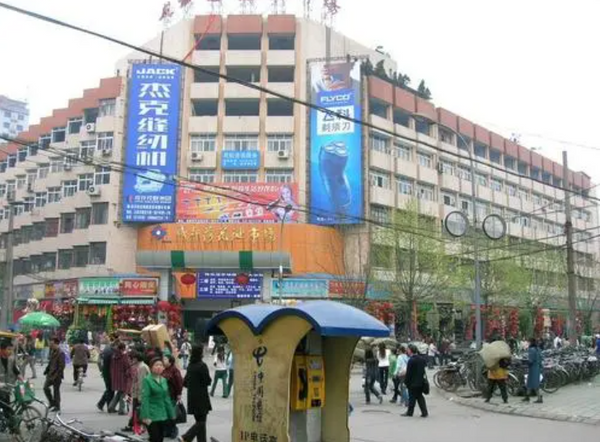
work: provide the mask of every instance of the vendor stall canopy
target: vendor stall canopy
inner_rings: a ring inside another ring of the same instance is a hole
[[[311,301],[300,303],[293,307],[268,304],[253,304],[223,311],[211,319],[207,326],[207,334],[212,335],[222,334],[218,324],[222,321],[229,318],[237,318],[245,322],[255,335],[261,334],[268,325],[278,318],[284,316],[297,316],[304,319],[312,325],[314,329],[319,335],[334,337],[353,336],[386,337],[390,335],[389,329],[382,323],[363,311],[342,303],[331,301]]]

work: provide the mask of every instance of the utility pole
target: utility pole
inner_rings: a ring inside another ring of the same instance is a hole
[[[5,330],[12,324],[13,312],[13,241],[14,219],[14,207],[11,200],[11,195],[9,195],[9,211],[8,228],[6,242],[6,259],[4,277],[4,301],[0,317],[0,329]]]
[[[569,313],[567,324],[567,332],[570,343],[574,345],[577,343],[576,328],[576,285],[574,259],[572,220],[571,215],[570,192],[568,166],[567,152],[563,150],[563,180],[565,188],[565,214],[566,218],[565,225],[567,260],[568,301]]]

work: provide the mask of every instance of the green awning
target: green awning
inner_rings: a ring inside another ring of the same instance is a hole
[[[119,304],[119,297],[81,297],[76,300],[78,304],[101,305],[115,305]]]
[[[153,305],[155,302],[155,298],[137,298],[134,297],[130,298],[121,298],[120,303],[122,305]]]
[[[77,303],[81,305],[153,305],[155,302],[155,297],[81,297],[77,299]]]

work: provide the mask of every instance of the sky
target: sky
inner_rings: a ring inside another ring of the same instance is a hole
[[[568,150],[570,168],[588,173],[596,184],[600,181],[600,132],[597,127],[600,98],[600,63],[597,56],[600,39],[600,0],[507,0],[501,1],[461,0],[337,0],[341,8],[334,22],[335,29],[370,47],[382,46],[397,61],[399,70],[411,76],[414,87],[423,78],[432,92],[434,103],[503,135],[519,134],[522,145],[541,148],[541,154],[561,162],[561,150]],[[80,96],[83,89],[97,86],[100,78],[113,76],[115,62],[130,51],[114,44],[0,9],[0,94],[29,101],[33,123],[67,104],[68,99]],[[158,20],[164,0],[0,0],[4,2],[63,20],[140,45],[152,38],[162,27]],[[288,12],[302,14],[301,0],[286,0]],[[239,13],[238,1],[225,0],[224,13]],[[194,13],[208,12],[208,0],[195,0]],[[256,11],[264,13],[269,10],[270,0],[256,0]],[[321,0],[312,0],[314,17],[318,18]]]

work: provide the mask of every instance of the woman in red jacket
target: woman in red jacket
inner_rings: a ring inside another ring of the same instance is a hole
[[[183,379],[180,371],[176,364],[174,355],[169,355],[164,357],[164,364],[165,368],[162,375],[167,380],[170,396],[174,407],[181,399],[183,387]],[[174,420],[165,427],[166,432],[165,437],[174,438],[178,437],[178,430]]]

